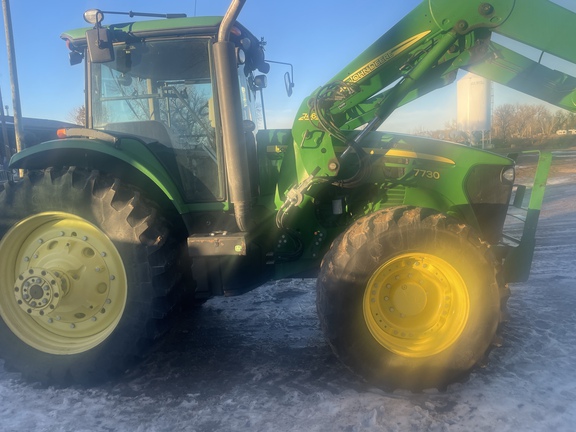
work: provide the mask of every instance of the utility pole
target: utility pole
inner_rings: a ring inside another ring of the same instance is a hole
[[[14,124],[16,143],[16,150],[17,152],[21,151],[25,144],[22,126],[22,113],[21,109],[18,79],[15,54],[13,33],[12,28],[9,0],[2,0],[2,5],[6,38],[7,50],[7,58],[10,71],[13,112]]]
[[[2,135],[4,146],[3,152],[0,152],[8,161],[11,156],[11,152],[7,130],[3,105],[2,93],[0,88],[0,126],[2,130]],[[3,166],[4,161],[3,159],[2,164]],[[7,167],[3,167],[3,169]]]

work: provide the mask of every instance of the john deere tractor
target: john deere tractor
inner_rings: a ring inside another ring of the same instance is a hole
[[[72,64],[85,63],[87,128],[61,129],[59,139],[26,149],[12,157],[11,168],[25,171],[25,176],[8,184],[0,196],[0,356],[25,377],[47,383],[88,383],[114,377],[144,355],[169,329],[173,314],[191,302],[202,302],[213,296],[241,294],[273,278],[317,275],[317,307],[322,328],[336,355],[350,368],[375,385],[390,389],[442,388],[463,377],[486,356],[497,340],[509,292],[507,283],[527,280],[532,260],[535,232],[551,155],[542,154],[529,200],[522,236],[515,239],[502,232],[512,196],[520,208],[527,188],[515,185],[515,159],[453,143],[379,131],[393,110],[455,80],[458,70],[470,71],[573,111],[576,79],[529,59],[491,40],[495,32],[575,63],[576,15],[546,0],[523,2],[508,0],[425,0],[328,82],[303,101],[290,130],[257,130],[254,105],[269,70],[261,40],[236,21],[245,0],[233,0],[225,17],[186,17],[170,15],[158,19],[103,25],[105,11],[91,10],[84,15],[92,27],[63,33]]]

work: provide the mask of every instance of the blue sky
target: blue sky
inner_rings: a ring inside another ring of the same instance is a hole
[[[257,36],[263,36],[268,43],[266,49],[268,59],[293,63],[296,83],[292,97],[288,98],[284,92],[283,76],[285,69],[275,65],[269,76],[269,87],[265,92],[265,97],[269,127],[290,127],[300,102],[316,88],[328,80],[419,3],[419,0],[363,0],[357,3],[338,0],[293,0],[289,1],[269,0],[247,0],[239,20]],[[230,0],[165,0],[161,2],[146,0],[81,0],[35,1],[33,6],[27,1],[11,0],[11,7],[23,114],[28,117],[47,118],[68,121],[73,108],[83,105],[83,65],[69,66],[68,51],[59,36],[63,31],[87,25],[82,18],[85,9],[96,8],[104,10],[170,13],[183,12],[189,15],[223,15]],[[420,129],[438,129],[456,117],[456,85],[437,91],[397,111],[385,125],[386,129],[403,132],[413,132]],[[9,74],[4,37],[0,43],[0,85],[4,101],[12,115]],[[505,102],[540,103],[498,86],[494,90],[495,106]],[[576,0],[554,0],[561,5],[576,12]],[[105,22],[110,23],[131,20],[127,17],[108,15]]]

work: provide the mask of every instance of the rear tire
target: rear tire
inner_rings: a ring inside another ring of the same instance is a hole
[[[9,184],[0,197],[0,353],[9,369],[20,371],[25,378],[47,384],[67,385],[72,383],[89,384],[100,382],[124,371],[149,350],[154,341],[169,329],[167,323],[176,303],[176,287],[180,280],[179,245],[167,221],[162,218],[153,204],[143,198],[135,188],[122,184],[118,179],[80,168],[51,169],[32,171],[19,183]]]
[[[469,227],[435,211],[418,208],[401,207],[377,212],[359,220],[337,239],[324,259],[317,284],[317,307],[323,331],[337,356],[354,371],[371,383],[389,390],[404,389],[419,391],[430,388],[445,389],[449,384],[461,379],[478,363],[485,358],[494,340],[501,317],[501,292],[504,288],[496,262],[488,246]]]

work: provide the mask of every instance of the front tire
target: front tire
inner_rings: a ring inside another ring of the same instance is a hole
[[[377,212],[359,220],[337,239],[323,261],[317,287],[317,308],[323,330],[336,355],[354,371],[375,385],[391,390],[401,388],[416,391],[432,388],[442,389],[465,376],[474,366],[485,358],[494,340],[501,317],[501,298],[505,289],[498,270],[498,266],[488,246],[469,227],[435,211],[418,208],[401,207]]]
[[[162,218],[155,207],[136,190],[109,176],[78,168],[51,169],[30,172],[20,183],[10,184],[0,196],[0,351],[8,368],[20,371],[25,378],[49,384],[67,385],[73,383],[89,384],[100,382],[126,370],[138,359],[167,328],[165,324],[175,304],[175,288],[179,281],[177,242],[167,221]]]

